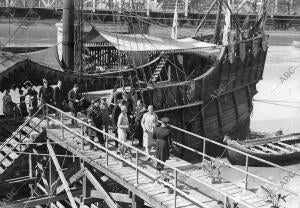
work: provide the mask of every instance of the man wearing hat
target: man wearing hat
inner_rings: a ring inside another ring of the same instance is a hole
[[[165,117],[161,119],[162,123],[162,125],[161,126],[154,129],[153,134],[153,139],[156,140],[156,157],[160,160],[164,162],[169,159],[169,148],[172,142],[171,139],[171,132],[169,128],[168,127],[169,119],[166,117]],[[164,165],[160,163],[157,163],[157,167],[155,168],[160,171],[164,169]]]
[[[73,90],[72,88],[68,93],[69,107],[71,111],[72,115],[72,116],[77,117],[78,110],[80,101],[82,99],[82,95],[79,91],[79,86],[78,84],[74,84]],[[74,124],[76,123],[72,118],[72,124]]]
[[[54,90],[53,99],[55,108],[56,106],[57,108],[62,110],[65,103],[64,93],[62,85],[62,81],[60,80],[58,80],[57,85]],[[59,118],[59,114],[57,111],[56,118]]]
[[[95,99],[97,100],[92,101],[92,103],[88,109],[87,112],[88,122],[90,125],[102,130],[103,119],[99,105],[100,105],[100,99]],[[103,134],[91,128],[87,128],[87,134],[92,141],[95,141],[94,138],[97,137],[100,144],[104,145]],[[94,144],[91,143],[90,146],[91,150],[92,149],[94,148]]]
[[[7,89],[6,88],[5,93],[3,97],[3,113],[5,117],[5,118],[9,118],[13,117],[13,105],[12,98],[10,94],[10,89]]]
[[[28,114],[28,116],[32,116],[37,110],[37,103],[38,105],[37,95],[38,93],[33,89],[33,85],[30,81],[26,81],[24,84],[24,85],[27,90],[27,91],[25,95],[25,101]]]
[[[44,104],[52,104],[53,98],[53,90],[52,88],[48,86],[48,83],[46,79],[43,79],[43,85],[40,89],[38,96],[40,102],[40,106],[42,106]],[[45,116],[46,110],[46,108],[43,108],[43,112]]]

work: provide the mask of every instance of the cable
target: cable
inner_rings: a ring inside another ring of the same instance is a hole
[[[299,107],[287,105],[279,104],[265,101],[261,101],[255,100],[254,101],[263,103],[268,104],[275,105],[279,106],[292,108],[297,109],[299,109],[300,111],[300,105]]]

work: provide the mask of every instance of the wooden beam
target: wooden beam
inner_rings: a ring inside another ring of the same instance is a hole
[[[73,165],[65,171],[64,172],[65,177],[68,178],[68,179],[80,170],[80,168],[75,162],[74,165]],[[52,185],[53,193],[55,190],[53,188],[56,188],[62,185],[62,183],[59,177],[53,184],[52,182]]]
[[[118,208],[117,204],[114,202],[112,198],[105,190],[97,180],[92,174],[90,171],[86,170],[85,172],[88,179],[93,185],[96,189],[98,191],[102,193],[104,197],[104,200],[109,207],[112,208]]]
[[[286,153],[291,153],[293,152],[289,150],[276,145],[269,143],[270,144],[265,144],[273,148],[279,149],[280,150]]]
[[[300,151],[300,149],[294,146],[287,144],[286,144],[282,142],[278,142],[278,144],[279,144],[286,147],[290,148],[296,151]]]
[[[265,151],[268,151],[275,154],[278,154],[279,152],[274,150],[260,145],[256,145],[256,147],[260,147],[259,148]]]
[[[83,170],[80,170],[71,177],[68,180],[67,182],[69,186],[70,185],[74,183],[79,179],[85,175],[85,169],[81,169]],[[64,184],[63,184],[57,188],[56,191],[57,194],[61,193],[64,189]]]
[[[55,153],[48,139],[47,141],[47,145],[49,152],[50,155],[52,159],[56,169],[63,184],[65,190],[70,201],[72,208],[77,208],[77,206],[73,196],[71,192],[65,177],[60,166],[55,154]]]
[[[126,203],[131,203],[132,199],[129,198],[128,194],[123,194],[110,192],[109,195],[116,201]],[[99,199],[104,200],[104,194],[103,196],[102,192],[96,190],[92,190],[91,193],[90,197],[92,198],[96,198]]]
[[[16,201],[10,204],[5,205],[0,208],[12,208],[29,207],[34,207],[40,205],[42,205],[55,202],[58,201],[65,200],[68,198],[67,194],[63,193],[63,194],[48,196],[41,196],[33,198],[28,198]],[[76,196],[80,196],[81,194],[81,189],[71,190],[72,195]]]

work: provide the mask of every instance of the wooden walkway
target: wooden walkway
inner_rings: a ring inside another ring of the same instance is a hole
[[[74,132],[81,134],[81,128],[68,127],[72,129],[72,133],[64,129],[64,137],[60,126],[52,126],[46,130],[48,138],[74,154],[89,164],[128,189],[141,198],[153,207],[174,207],[174,194],[169,194],[166,188],[156,180],[158,176],[155,168],[151,161],[150,163],[145,156],[139,156],[138,166],[143,168],[145,174],[139,171],[138,180],[138,184],[136,181],[136,168],[134,166],[122,166],[120,160],[117,155],[116,149],[113,145],[114,142],[110,141],[108,150],[115,154],[109,156],[107,166],[106,161],[105,152],[101,150],[90,150],[88,144],[82,145],[82,139],[75,135]],[[176,200],[176,207],[188,208],[197,207],[221,208],[220,202],[224,202],[224,193],[229,196],[229,203],[233,201],[230,198],[235,199],[239,202],[239,208],[245,207],[254,208],[271,208],[270,204],[266,203],[264,199],[257,196],[252,192],[244,189],[224,179],[219,183],[215,184],[210,183],[206,173],[194,165],[177,157],[171,156],[167,163],[173,168],[178,168],[194,178],[192,178],[177,174],[177,186],[185,193],[198,201],[196,202],[201,202],[202,206],[178,194]],[[127,161],[136,164],[136,153],[133,152],[132,157],[126,158]],[[46,126],[46,120],[39,125],[37,130],[41,132]],[[166,170],[171,177],[170,183],[174,183],[174,179],[172,170],[167,168]],[[33,126],[39,122],[40,118],[33,118],[29,125]]]

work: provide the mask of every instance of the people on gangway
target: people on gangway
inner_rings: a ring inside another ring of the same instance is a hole
[[[87,111],[88,124],[89,124],[92,126],[97,128],[98,129],[102,130],[103,118],[99,105],[100,105],[100,99],[95,99],[97,100],[93,100],[91,105],[90,106]],[[86,131],[87,134],[92,141],[96,142],[95,139],[97,136],[98,141],[101,145],[105,145],[104,144],[103,134],[99,131],[97,131],[92,128],[88,127]],[[90,149],[92,149],[94,148],[94,144],[92,143],[90,143]]]
[[[77,115],[79,111],[79,106],[80,102],[82,99],[82,95],[80,91],[79,90],[79,86],[78,84],[74,84],[73,89],[71,89],[68,93],[69,108],[70,108],[72,116],[77,117]],[[72,124],[75,125],[76,123],[76,121],[72,119]]]
[[[153,105],[149,105],[148,108],[148,112],[144,114],[142,118],[141,125],[143,129],[143,145],[147,154],[150,155],[150,151],[153,146],[153,131],[156,126],[157,126],[158,122],[158,118],[155,112],[154,111]],[[150,160],[149,158],[148,160]]]

